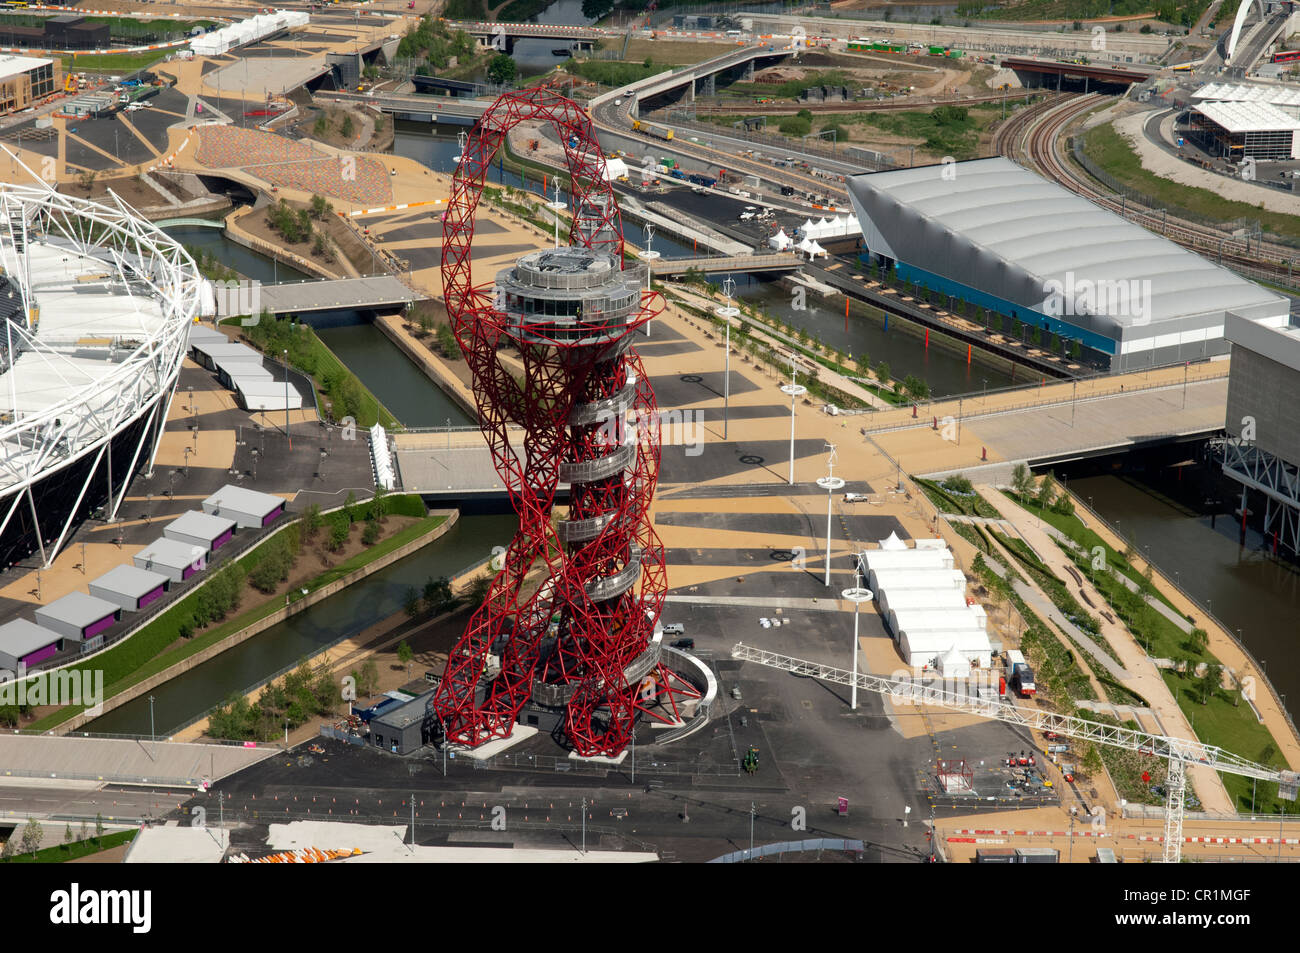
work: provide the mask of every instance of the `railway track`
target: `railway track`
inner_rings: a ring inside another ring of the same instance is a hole
[[[745,103],[722,103],[701,105],[697,99],[694,109],[697,115],[750,115],[793,114],[802,109],[813,109],[820,113],[855,113],[873,111],[892,111],[923,110],[945,105],[954,106],[969,106],[989,103],[1016,102],[1025,98],[1025,92],[1019,92],[1015,95],[1000,94],[965,98],[954,100],[929,100],[923,101],[866,103],[862,102],[820,103],[796,102],[775,102],[767,104]]]
[[[1134,204],[1101,191],[1086,174],[1067,161],[1062,148],[1062,133],[1072,122],[1104,100],[1103,94],[1067,95],[1029,110],[994,138],[999,153],[1037,169],[1040,173],[1098,205],[1188,248],[1255,278],[1300,290],[1291,264],[1300,254],[1297,250],[1272,243],[1260,243],[1252,255],[1250,241],[1235,237],[1222,230],[1185,221],[1161,211]]]

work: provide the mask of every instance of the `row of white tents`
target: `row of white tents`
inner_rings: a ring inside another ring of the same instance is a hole
[[[800,238],[815,240],[848,237],[862,234],[859,219],[851,214],[844,217],[836,216],[829,219],[823,217],[819,221],[815,222],[809,219],[795,231]]]
[[[952,554],[941,539],[918,539],[911,548],[894,533],[880,542],[880,548],[862,553],[859,569],[874,594],[881,615],[894,638],[907,665],[917,669],[937,671],[945,677],[969,677],[971,666],[990,667],[992,647],[987,634],[987,616],[982,605],[969,603],[965,595],[966,577],[955,568]]]
[[[264,39],[286,29],[307,25],[310,18],[306,12],[294,11],[277,11],[272,13],[258,15],[196,37],[190,44],[190,50],[197,56],[209,56],[220,55],[238,47]]]
[[[782,229],[768,239],[768,246],[778,251],[797,251],[802,254],[807,254],[810,258],[821,257],[828,257],[829,252],[816,241],[806,237],[796,244]]]

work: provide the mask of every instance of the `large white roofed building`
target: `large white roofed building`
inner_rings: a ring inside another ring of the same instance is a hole
[[[1005,159],[996,158],[852,176],[848,181],[850,197],[862,227],[864,249],[905,279],[963,299],[1000,317],[1005,331],[1016,321],[1067,341],[1073,339],[1091,350],[1092,361],[1123,370],[1228,353],[1223,327],[1228,313],[1273,326],[1286,324],[1289,301],[1160,237]]]

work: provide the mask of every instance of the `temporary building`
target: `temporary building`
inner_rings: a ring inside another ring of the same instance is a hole
[[[896,551],[904,550],[908,548],[905,542],[898,536],[896,531],[892,531],[890,536],[879,541],[879,546],[881,550]]]
[[[875,594],[875,599],[883,616],[891,611],[902,611],[910,609],[930,609],[963,608],[967,605],[964,591],[950,587],[910,588],[899,588],[878,583],[873,583],[870,587]]]
[[[133,564],[139,568],[153,571],[164,575],[174,582],[182,582],[206,568],[207,551],[204,547],[189,543],[184,543],[161,536],[148,545],[133,557]]]
[[[967,579],[961,570],[936,567],[881,569],[874,572],[875,581],[873,585],[883,591],[899,591],[913,589],[946,589],[964,592]]]
[[[874,572],[885,570],[936,568],[949,569],[954,568],[954,561],[950,552],[943,550],[930,550],[907,549],[903,550],[868,550],[860,556],[859,571],[867,580],[868,587],[873,589],[877,588]]]
[[[602,171],[605,181],[613,181],[629,174],[629,170],[627,164],[620,158],[610,158],[605,160]]]
[[[142,609],[163,596],[169,586],[169,577],[165,574],[141,568],[123,563],[88,584],[90,595],[108,602],[114,603],[123,609],[130,611]]]
[[[947,678],[962,678],[969,677],[971,668],[970,659],[953,645],[947,653],[940,657],[938,667],[940,674]]]
[[[239,527],[260,528],[269,524],[284,513],[286,505],[285,498],[233,485],[227,484],[202,502],[203,512],[213,515],[230,517]]]
[[[164,528],[164,537],[179,542],[201,546],[209,552],[215,551],[232,538],[236,524],[234,520],[228,517],[213,515],[195,510],[182,514]]]
[[[915,608],[889,611],[884,619],[895,640],[902,644],[904,638],[910,635],[914,637],[926,632],[969,630],[977,631],[982,634],[986,632],[986,613],[981,605],[934,609]],[[939,648],[947,649],[946,645]]]
[[[776,234],[769,237],[768,240],[769,247],[779,251],[783,251],[787,250],[794,244],[791,238],[785,232],[782,227]]]
[[[90,640],[119,621],[121,609],[117,604],[79,591],[75,591],[36,610],[34,614],[36,622],[43,627],[57,633],[64,638],[80,641]]]
[[[392,458],[388,443],[385,429],[377,422],[370,430],[371,447],[374,464],[376,485],[386,490],[394,489],[396,481]]]
[[[938,629],[934,630],[916,630],[905,633],[899,642],[899,650],[906,664],[915,669],[939,669],[946,675],[961,668],[955,660],[950,660],[946,671],[943,663],[944,657],[958,654],[965,660],[968,674],[971,665],[987,668],[990,664],[991,650],[986,633],[981,629]]]
[[[59,649],[61,639],[58,633],[25,619],[19,618],[0,626],[0,668],[9,673],[17,673],[20,666],[29,668],[57,653]]]
[[[232,389],[236,392],[240,405],[247,411],[279,411],[303,408],[303,396],[294,388],[281,381],[237,377],[232,382]]]

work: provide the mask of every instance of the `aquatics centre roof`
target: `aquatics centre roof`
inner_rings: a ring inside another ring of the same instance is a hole
[[[1082,283],[1151,281],[1142,309],[1125,313],[1074,313],[1068,321],[1117,341],[1140,325],[1165,325],[1140,332],[1149,335],[1195,327],[1221,326],[1226,311],[1254,320],[1286,320],[1288,301],[1002,157],[852,176],[848,181],[849,193],[862,224],[864,245],[872,251],[1042,313],[1051,282],[1076,289]]]

